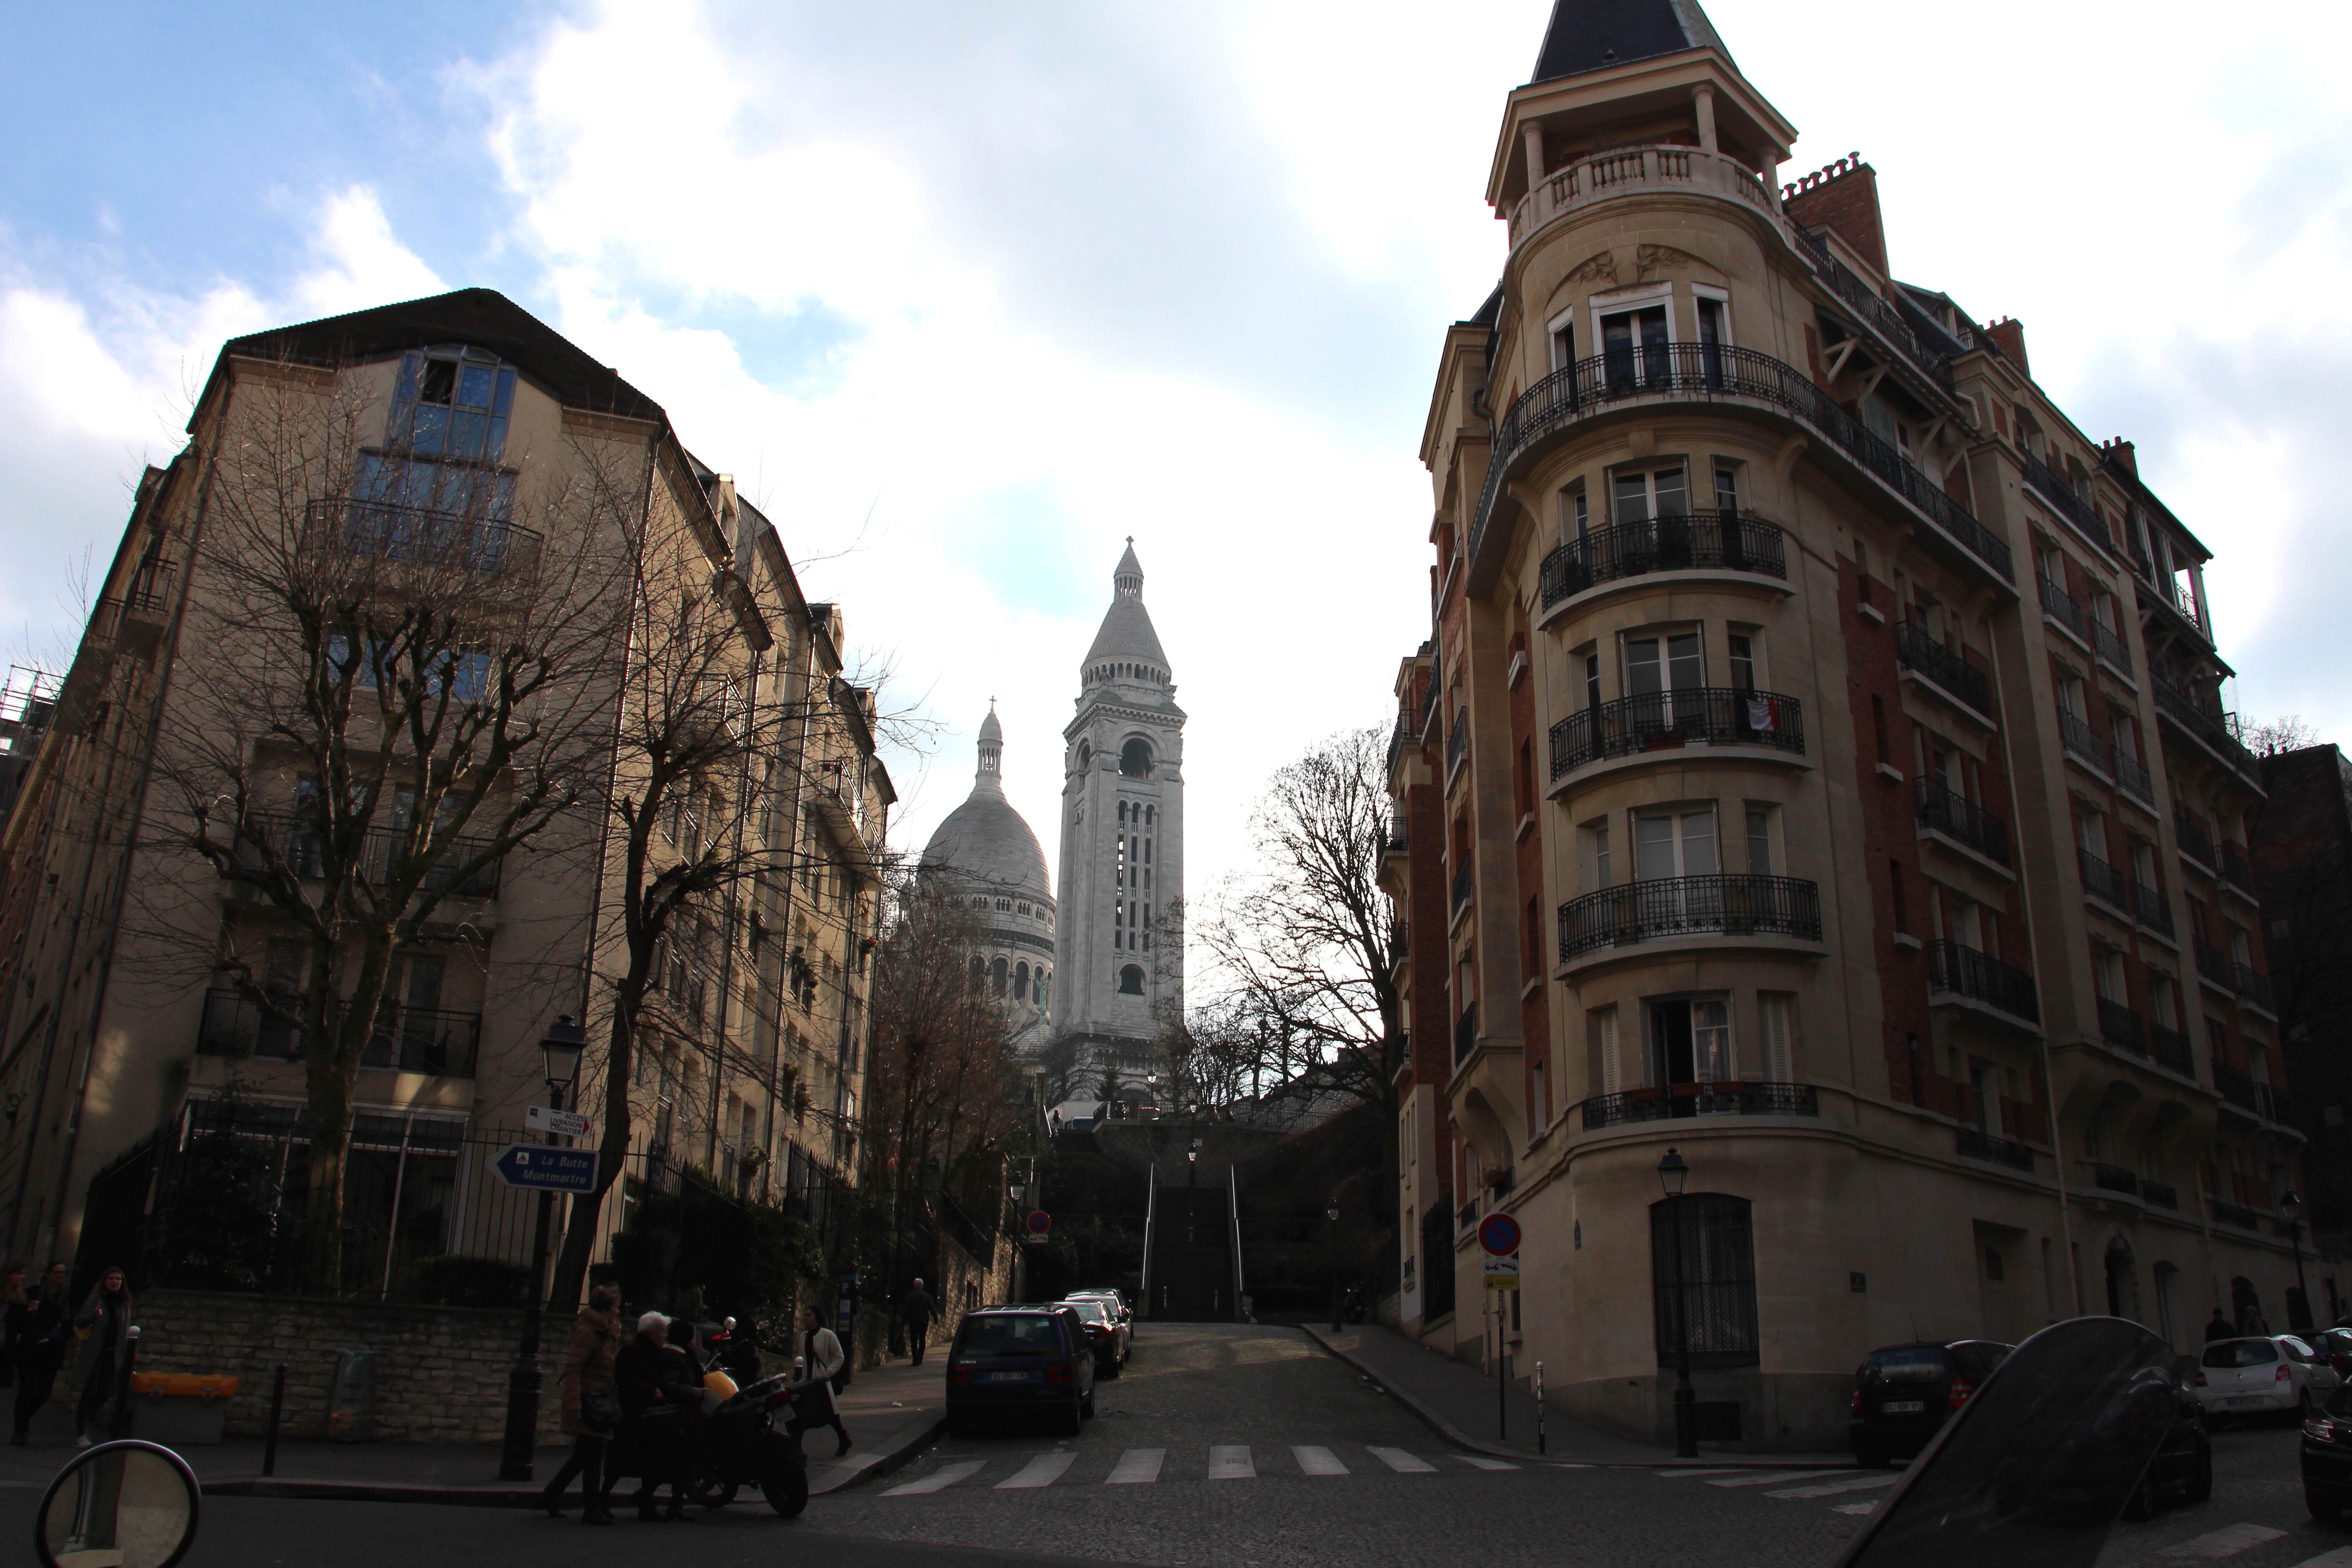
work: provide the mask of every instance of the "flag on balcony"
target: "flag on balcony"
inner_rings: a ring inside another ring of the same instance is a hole
[[[1755,731],[1769,732],[1776,731],[1778,719],[1777,700],[1771,696],[1751,693],[1747,700],[1748,727]]]

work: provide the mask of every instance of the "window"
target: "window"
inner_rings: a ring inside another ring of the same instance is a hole
[[[1666,308],[1663,305],[1604,315],[1600,319],[1604,376],[1612,390],[1666,382],[1671,365]]]
[[[1602,702],[1601,662],[1597,652],[1587,651],[1582,658],[1585,694],[1585,706],[1588,710],[1598,710]]]
[[[1726,342],[1725,322],[1727,312],[1724,301],[1700,294],[1695,301],[1702,371],[1709,386],[1720,384],[1722,376],[1722,349]]]
[[[1637,877],[1643,880],[1717,875],[1718,869],[1715,811],[1712,804],[1698,809],[1641,813],[1635,818]]]
[[[1623,1085],[1618,1042],[1618,1008],[1612,1005],[1588,1013],[1588,1084],[1593,1092],[1610,1094],[1620,1092]]]
[[[1651,1026],[1650,1058],[1646,1066],[1648,1082],[1654,1087],[1730,1081],[1735,1078],[1727,1000],[1717,998],[1653,1000],[1649,1005]]]
[[[1654,1322],[1658,1365],[1674,1365],[1678,1346],[1686,1345],[1693,1366],[1716,1368],[1754,1365],[1759,1361],[1750,1205],[1747,1200],[1724,1194],[1700,1194],[1651,1205]]]
[[[1731,684],[1735,690],[1750,693],[1758,689],[1757,678],[1756,637],[1753,632],[1735,631],[1727,634],[1727,642]]]
[[[1572,312],[1564,312],[1551,321],[1549,326],[1550,369],[1557,371],[1570,366],[1574,362]]]
[[[446,455],[472,461],[495,463],[501,458],[516,383],[516,372],[481,350],[451,345],[408,353],[400,365],[385,445],[394,450]]]
[[[1678,465],[1656,469],[1621,470],[1612,475],[1612,521],[1620,525],[1640,523],[1665,518],[1686,516],[1688,509],[1688,490],[1685,468]]]
[[[1030,973],[1028,964],[1024,961],[1014,967],[1013,980],[1013,996],[1017,1000],[1025,1000],[1028,993]]]
[[[2097,993],[2100,999],[2121,1005],[2126,997],[2126,976],[2121,954],[2112,948],[2094,947],[2095,976]]]
[[[1731,465],[1717,463],[1713,471],[1716,508],[1726,515],[1736,514],[1739,510],[1739,502],[1737,468]]]
[[[1705,684],[1704,663],[1700,631],[1696,630],[1626,637],[1624,643],[1626,696],[1652,696],[1666,691],[1697,689]]]
[[[1581,835],[1584,851],[1586,883],[1589,888],[1596,889],[1612,886],[1613,881],[1610,822],[1605,817],[1584,825]]]
[[[1139,965],[1130,963],[1120,969],[1118,991],[1120,994],[1139,996],[1143,994],[1144,970]]]
[[[1151,765],[1151,752],[1149,743],[1140,738],[1128,740],[1120,753],[1119,771],[1123,776],[1137,778],[1149,778]]]
[[[1751,802],[1746,808],[1748,869],[1750,874],[1763,876],[1772,875],[1771,826],[1772,807]]]
[[[1759,994],[1759,1027],[1763,1075],[1767,1080],[1777,1082],[1793,1081],[1790,1018],[1794,998],[1790,994],[1766,993]]]

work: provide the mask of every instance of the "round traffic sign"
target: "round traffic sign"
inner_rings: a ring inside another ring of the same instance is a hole
[[[1033,1211],[1026,1216],[1025,1227],[1030,1235],[1041,1237],[1050,1234],[1051,1219],[1047,1213],[1041,1209]]]
[[[1488,1255],[1499,1258],[1511,1256],[1519,1250],[1522,1230],[1515,1218],[1506,1214],[1494,1214],[1486,1216],[1478,1226],[1478,1237],[1481,1247]]]

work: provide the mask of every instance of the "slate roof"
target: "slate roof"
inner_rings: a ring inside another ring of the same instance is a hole
[[[1530,84],[1559,79],[1632,61],[1700,47],[1712,47],[1731,58],[1696,0],[1556,0]]]

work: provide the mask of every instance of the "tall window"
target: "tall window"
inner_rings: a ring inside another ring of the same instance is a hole
[[[412,352],[402,360],[385,444],[395,451],[442,455],[470,461],[495,463],[501,459],[516,382],[516,372],[481,350],[454,346]]]
[[[1727,998],[1656,999],[1649,1004],[1651,1036],[1647,1077],[1654,1087],[1731,1081],[1735,1077]]]
[[[1793,1072],[1790,1019],[1794,997],[1785,994],[1764,993],[1759,994],[1759,1022],[1764,1079],[1776,1082],[1793,1081]]]
[[[1614,1005],[1588,1013],[1588,1082],[1596,1093],[1617,1094],[1623,1087],[1623,1076],[1618,1044],[1618,1008]]]
[[[1697,688],[1705,684],[1701,634],[1696,630],[1628,637],[1624,642],[1626,694],[1637,697]]]
[[[1603,316],[1601,324],[1604,373],[1609,385],[1616,390],[1666,382],[1671,365],[1666,308],[1662,305]]]
[[[1635,818],[1637,874],[1643,880],[1682,877],[1715,875],[1719,869],[1714,807],[1710,805],[1699,809],[1641,813]]]
[[[1725,514],[1738,513],[1739,507],[1737,469],[1729,466],[1718,464],[1713,470],[1716,508]]]
[[[1693,1366],[1716,1368],[1756,1365],[1759,1361],[1750,1202],[1727,1194],[1699,1194],[1651,1205],[1655,1341],[1660,1366],[1674,1365],[1678,1345],[1687,1345]]]
[[[1612,521],[1621,525],[1687,515],[1688,489],[1686,469],[1678,465],[1653,469],[1620,470],[1612,475]]]

